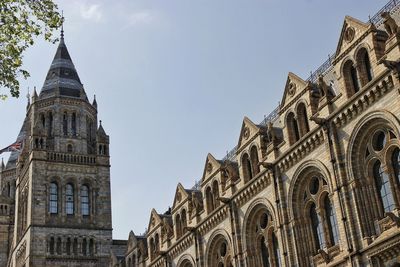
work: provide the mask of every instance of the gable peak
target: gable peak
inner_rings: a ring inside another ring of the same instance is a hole
[[[294,98],[294,96],[298,95],[307,85],[308,83],[297,75],[291,72],[289,72],[287,78],[284,91],[280,107],[283,108],[286,104],[290,102],[290,100]]]

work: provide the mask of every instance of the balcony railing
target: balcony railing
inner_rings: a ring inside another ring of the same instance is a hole
[[[67,163],[76,164],[96,164],[96,156],[89,156],[85,155],[73,154],[54,152],[47,152],[47,160],[50,161]]]

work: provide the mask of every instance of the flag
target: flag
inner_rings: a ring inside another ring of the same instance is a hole
[[[21,150],[22,146],[22,142],[18,141],[16,141],[16,142],[3,149],[0,150],[0,154],[4,153],[5,152],[10,152],[17,151]]]

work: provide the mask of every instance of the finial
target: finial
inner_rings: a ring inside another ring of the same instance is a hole
[[[27,98],[27,104],[26,109],[28,112],[30,105],[30,95],[29,86],[28,88],[28,92],[26,96]]]
[[[30,89],[28,86],[28,91],[26,96],[28,100],[28,105],[30,102]]]
[[[4,160],[4,158],[2,158],[1,165],[0,164],[0,168],[2,171],[5,167]]]
[[[92,105],[97,109],[97,105],[96,96],[95,94],[94,97]]]
[[[100,126],[102,126],[102,120],[98,121],[100,122]]]
[[[63,41],[64,37],[64,30],[63,26],[64,22],[63,9],[62,11],[61,14],[62,12],[61,23],[61,38]]]

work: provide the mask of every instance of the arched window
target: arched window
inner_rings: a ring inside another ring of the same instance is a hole
[[[45,129],[46,127],[46,121],[45,116],[46,115],[42,114],[41,113],[40,118],[42,124],[42,128]]]
[[[219,196],[219,190],[218,181],[215,180],[212,185],[212,189],[213,193],[212,191],[213,198],[214,208],[217,208],[218,207],[220,203]]]
[[[214,201],[211,188],[209,185],[206,189],[206,204],[208,213],[211,213],[214,209],[215,208],[214,205]]]
[[[250,151],[250,156],[252,164],[252,172],[254,175],[255,176],[259,173],[260,169],[259,168],[259,162],[257,148],[256,146],[253,146]]]
[[[68,114],[65,112],[63,115],[63,132],[64,136],[67,136],[68,134]]]
[[[272,247],[274,255],[275,266],[280,267],[281,265],[280,251],[279,247],[278,240],[276,237],[275,233],[272,233],[272,238],[271,236],[272,242]]]
[[[69,215],[73,215],[74,213],[74,189],[72,184],[67,184],[66,187],[66,202],[65,200],[66,208],[66,214]]]
[[[358,74],[353,62],[349,60],[344,64],[343,71],[343,75],[345,83],[346,90],[347,92],[347,96],[350,97],[359,91],[360,87],[359,85]]]
[[[390,188],[390,184],[389,177],[388,173],[384,171],[381,165],[381,164],[380,160],[376,161],[373,167],[373,170],[376,187],[380,202],[381,207],[384,212],[389,212],[393,210],[395,206],[392,192]]]
[[[81,212],[83,216],[89,216],[90,214],[90,209],[89,194],[89,190],[88,186],[84,185],[81,188]]]
[[[397,181],[398,186],[400,186],[400,149],[398,148],[396,148],[393,153],[392,158],[392,162],[394,173],[394,175]]]
[[[10,197],[11,197],[11,187],[10,182],[8,182],[7,187],[7,196]]]
[[[262,266],[265,267],[270,267],[270,265],[269,261],[270,261],[269,257],[268,248],[266,244],[265,237],[263,236],[261,236],[260,241],[261,254]]]
[[[87,241],[85,237],[82,242],[82,255],[86,256],[87,254]]]
[[[309,126],[307,113],[305,104],[304,103],[300,103],[297,109],[297,117],[299,121],[300,131],[302,137],[310,131]]]
[[[132,265],[129,267],[135,267],[136,265],[136,257],[134,254],[132,257]]]
[[[187,222],[187,218],[186,211],[187,210],[183,209],[181,214],[182,230],[182,234],[186,232]]]
[[[211,242],[210,248],[209,249],[209,253],[207,256],[207,262],[208,262],[207,266],[224,267],[231,267],[232,265],[232,254],[230,246],[224,236],[220,235],[217,235]]]
[[[93,123],[91,119],[87,118],[87,137],[89,142],[93,141]]]
[[[68,144],[67,147],[67,151],[68,153],[72,153],[73,152],[73,148],[72,144]]]
[[[51,237],[49,243],[49,253],[52,255],[54,255],[55,251],[55,241],[54,237]]]
[[[246,153],[245,153],[242,158],[242,166],[244,178],[244,182],[246,182],[252,179],[253,178],[252,165],[248,154]]]
[[[90,239],[89,244],[89,252],[92,257],[95,253],[95,244],[93,239]]]
[[[361,48],[359,52],[357,54],[357,64],[359,72],[360,79],[361,85],[362,86],[366,85],[369,81],[371,81],[373,77],[373,73],[368,53],[366,48]]]
[[[157,254],[160,250],[160,239],[158,233],[155,235],[155,251]]]
[[[366,51],[363,58],[364,60],[364,67],[366,71],[368,82],[372,80],[373,76],[372,68],[371,65],[368,54]]]
[[[49,123],[48,132],[48,136],[52,136],[53,130],[53,117],[52,112],[49,112]]]
[[[175,222],[176,234],[176,239],[179,239],[181,237],[182,233],[181,228],[182,230],[180,214],[177,214],[175,218]]]
[[[71,255],[71,238],[68,237],[66,243],[66,251],[67,255]]]
[[[151,238],[150,243],[150,255],[153,260],[155,256],[155,249],[156,251],[155,246],[154,238]]]
[[[62,245],[61,238],[59,237],[57,238],[56,247],[56,251],[58,255],[61,255],[62,253]]]
[[[76,255],[78,254],[78,242],[77,238],[74,238],[73,243],[73,254]]]
[[[326,196],[324,200],[325,216],[326,216],[329,234],[329,240],[331,245],[335,245],[338,244],[339,240],[339,234],[337,220],[335,211],[331,204],[331,203],[328,196]]]
[[[321,249],[325,248],[325,241],[323,227],[320,216],[317,214],[315,204],[313,203],[310,208],[310,215],[312,227],[312,229],[315,245],[317,249]]]
[[[300,134],[298,125],[297,121],[293,112],[290,112],[288,116],[287,117],[287,126],[289,138],[289,143],[292,144],[296,143],[300,138]]]
[[[76,136],[77,130],[76,123],[77,125],[76,120],[76,113],[72,113],[71,123],[72,135],[75,136]]]
[[[49,212],[52,214],[57,214],[58,212],[58,188],[57,183],[53,182],[51,183],[50,184],[50,188],[49,205]]]

